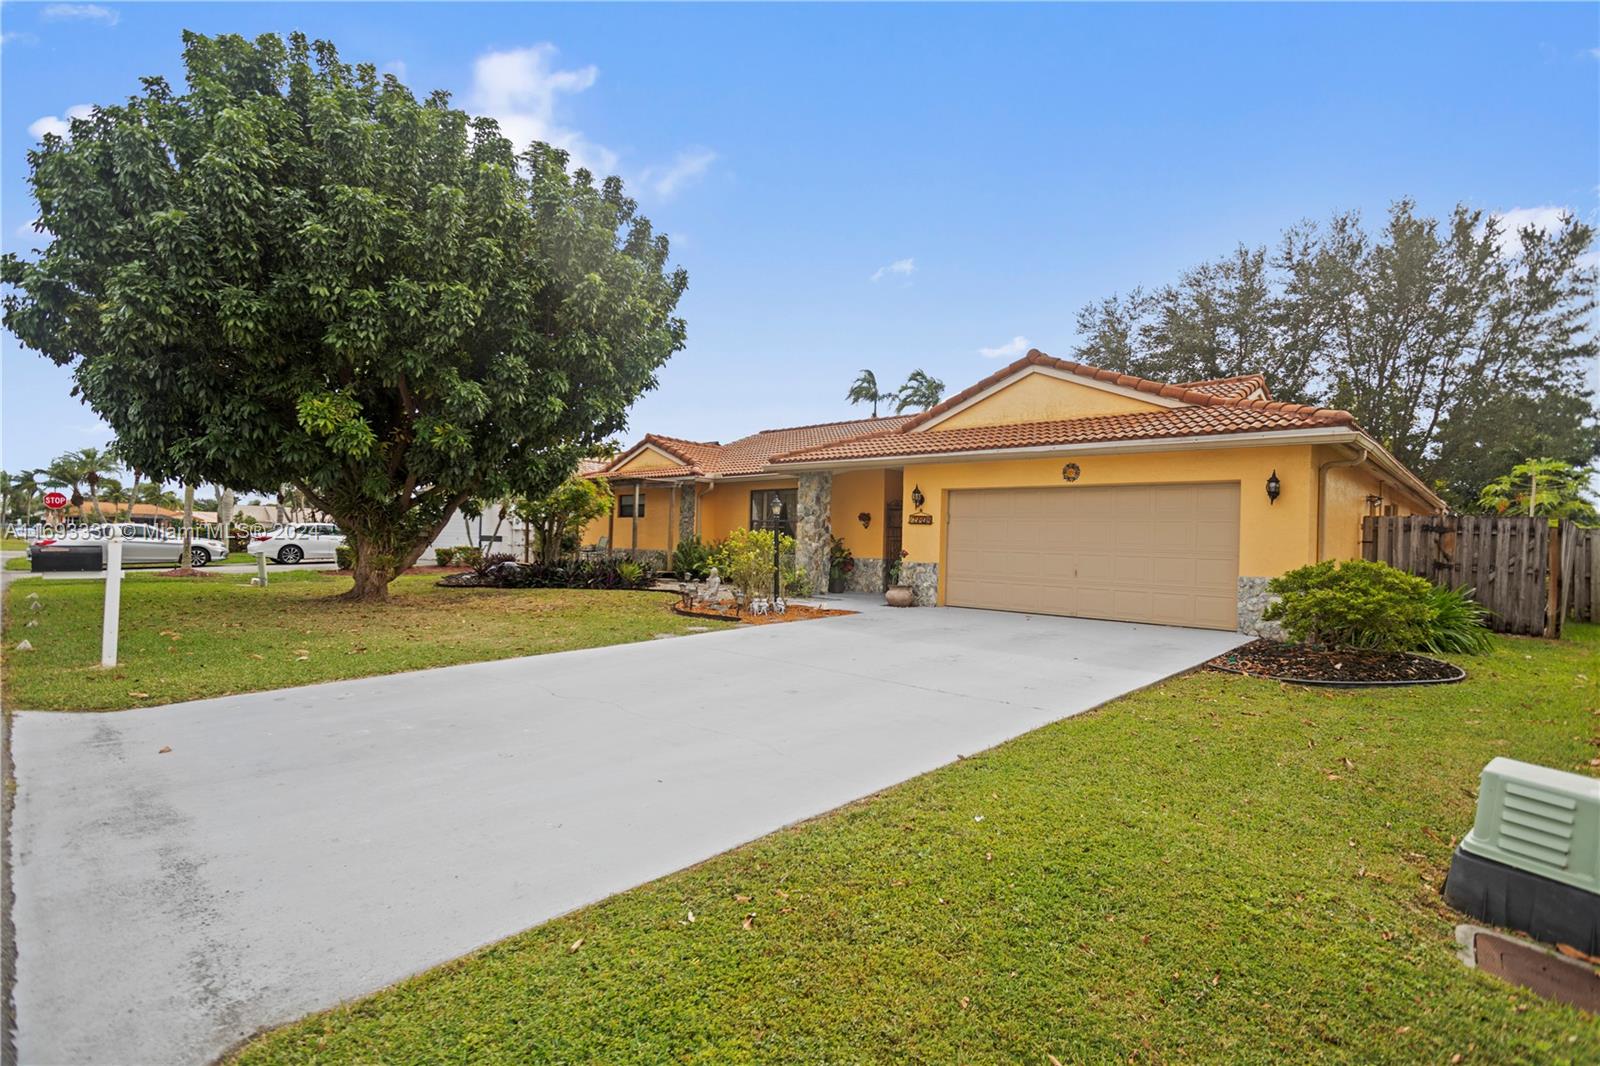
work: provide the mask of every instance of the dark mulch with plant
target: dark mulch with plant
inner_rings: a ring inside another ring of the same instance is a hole
[[[1441,683],[1461,680],[1465,675],[1462,669],[1450,663],[1409,653],[1321,647],[1266,639],[1260,639],[1211,659],[1206,665],[1215,669],[1257,677],[1314,684],[1382,684]]]

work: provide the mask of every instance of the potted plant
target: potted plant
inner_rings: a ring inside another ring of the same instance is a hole
[[[854,569],[853,554],[840,537],[834,536],[831,541],[828,592],[838,593],[846,590],[850,575]]]
[[[909,556],[909,550],[902,550],[897,558],[891,562],[888,571],[889,587],[885,594],[885,601],[889,606],[900,607],[910,607],[913,601],[913,590],[910,585],[902,583],[905,559]]]

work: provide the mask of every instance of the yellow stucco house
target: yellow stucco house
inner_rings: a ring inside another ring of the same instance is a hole
[[[800,561],[820,592],[826,586],[829,537],[838,534],[854,554],[853,591],[883,589],[887,560],[904,553],[904,580],[922,603],[1253,631],[1259,624],[1268,579],[1313,561],[1360,557],[1361,518],[1370,514],[1441,513],[1444,502],[1356,424],[1350,413],[1273,401],[1261,375],[1169,385],[1031,353],[922,414],[767,430],[724,445],[650,434],[591,476],[607,479],[617,497],[614,512],[587,527],[584,543],[663,561],[683,537],[718,540],[734,528],[779,526],[796,537]]]

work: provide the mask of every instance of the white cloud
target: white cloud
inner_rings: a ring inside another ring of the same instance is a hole
[[[97,4],[79,3],[56,3],[45,6],[41,12],[41,18],[52,21],[76,20],[98,22],[108,26],[116,26],[120,17],[116,11]]]
[[[878,269],[871,275],[869,280],[875,283],[891,276],[908,276],[915,272],[915,263],[913,257],[906,257],[892,262]]]
[[[16,227],[14,232],[17,237],[28,239],[33,239],[43,237],[48,239],[52,236],[49,231],[40,231],[35,228],[37,220],[31,220]]]
[[[406,78],[408,69],[406,62],[397,58],[381,66],[379,74],[393,74],[395,77],[403,82]]]
[[[53,133],[64,138],[68,136],[70,129],[70,120],[76,118],[88,118],[92,113],[92,104],[79,104],[68,108],[65,117],[50,115],[42,116],[29,125],[28,131],[36,139],[41,139],[48,133]]]
[[[636,181],[646,186],[660,199],[668,199],[685,185],[703,177],[717,157],[716,152],[703,148],[693,148],[679,152],[672,162],[663,166],[649,166],[640,171]]]
[[[664,201],[705,175],[719,156],[707,147],[692,147],[679,151],[670,162],[623,169],[619,153],[575,128],[564,112],[570,99],[590,89],[598,81],[599,71],[594,64],[559,70],[556,46],[547,42],[528,47],[483,53],[476,59],[468,110],[497,119],[503,133],[520,153],[536,140],[567,150],[572,168],[585,167],[598,177],[622,173],[630,187]]]
[[[1026,337],[1019,335],[1014,337],[1007,343],[993,347],[980,347],[978,352],[982,357],[990,359],[1014,359],[1024,354],[1032,347],[1031,343]]]
[[[586,167],[598,176],[614,173],[619,159],[614,151],[590,140],[578,130],[562,125],[556,116],[560,98],[581,93],[596,84],[598,68],[592,65],[560,71],[554,65],[557,48],[546,42],[525,48],[484,54],[475,61],[472,110],[496,119],[517,151],[525,150],[532,141],[541,141],[567,150],[576,166]]]
[[[38,37],[31,33],[23,31],[6,31],[0,33],[0,46],[12,44],[32,44],[37,43]]]
[[[1542,205],[1536,207],[1511,209],[1494,215],[1499,225],[1498,246],[1502,256],[1514,256],[1521,251],[1520,231],[1531,226],[1546,234],[1557,232],[1562,226],[1564,216],[1576,213],[1565,207],[1553,205]]]

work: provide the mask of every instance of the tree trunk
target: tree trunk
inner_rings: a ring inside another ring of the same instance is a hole
[[[397,574],[392,562],[392,556],[387,559],[379,557],[385,554],[373,550],[368,544],[356,544],[352,574],[353,586],[340,597],[350,602],[373,603],[388,602],[388,585]]]
[[[180,559],[178,564],[179,568],[190,568],[192,564],[192,539],[194,488],[194,484],[186,484],[184,495],[184,522],[182,536],[182,546]]]

